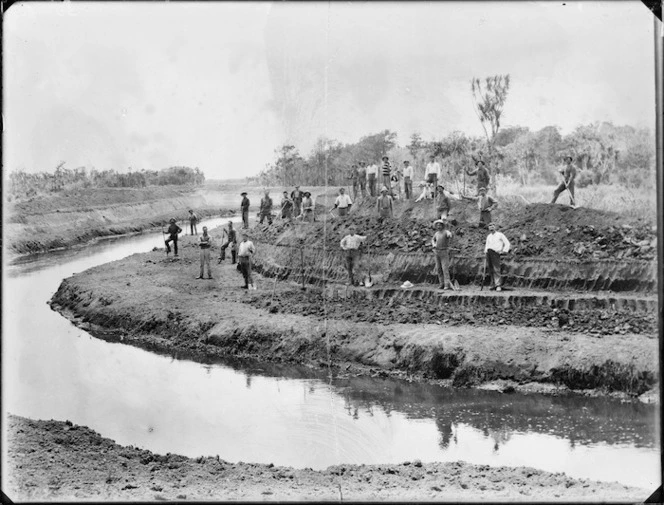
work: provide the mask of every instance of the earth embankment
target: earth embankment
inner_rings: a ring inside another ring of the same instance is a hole
[[[525,467],[492,467],[459,462],[437,463],[405,462],[401,464],[367,465],[336,465],[320,471],[275,466],[271,464],[229,463],[212,454],[189,458],[173,454],[160,455],[139,448],[122,446],[88,428],[65,421],[32,420],[10,415],[8,421],[8,456],[3,490],[10,499],[22,501],[111,500],[133,501],[172,500],[250,500],[259,501],[320,500],[363,500],[468,501],[487,500],[522,501],[598,501],[608,499],[618,501],[641,501],[648,497],[650,491],[618,484],[571,478],[562,473],[552,473]]]

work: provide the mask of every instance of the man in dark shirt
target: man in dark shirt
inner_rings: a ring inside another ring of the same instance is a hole
[[[167,231],[169,237],[165,242],[167,250],[168,255],[171,251],[169,243],[172,241],[174,250],[174,257],[178,257],[178,244],[177,246],[178,238],[178,234],[182,232],[182,229],[176,224],[176,220],[173,218],[171,218],[169,227]]]
[[[273,202],[269,194],[269,190],[265,190],[265,194],[260,203],[260,217],[259,224],[263,224],[264,218],[268,217],[267,218],[269,226],[272,224],[272,212]]]
[[[383,179],[383,183],[384,187],[388,188],[388,193],[389,191],[390,196],[394,196],[390,189],[391,187],[391,178],[390,180],[391,172],[391,165],[388,156],[382,156],[382,164],[381,171]]]
[[[300,186],[296,184],[294,191],[292,191],[290,196],[293,203],[293,216],[298,217],[302,210],[302,202],[304,193],[299,190]]]
[[[236,264],[237,246],[237,237],[236,232],[233,227],[233,224],[230,220],[228,223],[228,230],[223,230],[222,235],[222,243],[220,253],[219,264],[225,260],[226,249],[230,246],[231,253],[232,259],[232,264]]]
[[[559,171],[563,178],[563,180],[554,192],[551,204],[555,203],[559,195],[567,189],[569,189],[570,195],[570,203],[573,207],[575,205],[574,192],[576,172],[576,169],[573,164],[573,158],[567,155],[564,159],[566,163],[565,167]]]
[[[436,202],[437,210],[437,219],[447,219],[451,207],[449,198],[445,192],[443,185],[438,185],[437,190]]]
[[[202,227],[203,233],[199,239],[200,253],[200,274],[197,279],[204,279],[204,266],[207,266],[208,275],[208,279],[212,279],[210,267],[210,251],[212,243],[211,242],[211,237],[208,235],[206,226]]]
[[[353,200],[356,200],[358,192],[359,186],[359,176],[358,167],[356,164],[352,164],[350,169],[348,178],[351,180],[353,196]]]
[[[479,194],[481,188],[488,189],[490,181],[490,177],[488,169],[487,169],[484,161],[478,160],[476,163],[476,169],[473,171],[468,171],[466,168],[466,173],[470,176],[477,175],[477,194]]]
[[[242,218],[243,224],[242,229],[247,229],[249,226],[249,210],[250,202],[245,191],[241,193],[242,199],[241,204]]]
[[[198,217],[190,208],[189,212],[190,230],[190,234],[192,235],[196,234],[197,236],[197,229]]]

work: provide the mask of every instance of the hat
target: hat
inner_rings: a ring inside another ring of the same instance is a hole
[[[171,218],[170,221],[170,223],[174,223],[176,222],[175,218]]]
[[[306,190],[303,194],[306,196],[311,196],[311,193],[307,191]]]
[[[345,189],[346,188],[343,187],[339,188],[339,191],[345,191]]]
[[[240,196],[246,196],[247,194],[247,192],[242,192]]]
[[[420,187],[425,187],[426,185],[426,183],[425,182],[421,182],[417,185]]]
[[[362,160],[362,161],[357,162],[360,164],[365,164],[365,161]]]
[[[404,160],[403,163],[409,163],[409,160]]]
[[[433,224],[439,224],[439,223],[444,225],[448,222],[447,221],[446,219],[436,219]]]
[[[443,189],[445,189],[443,185],[442,184],[438,184],[437,187],[438,188],[445,190]]]
[[[479,192],[485,192],[488,190],[484,187],[480,187],[482,188],[479,188]]]
[[[480,159],[481,160],[477,160],[476,162],[476,166],[477,165],[481,163],[485,165],[485,162],[484,161]]]
[[[563,160],[567,161],[565,160],[569,159],[571,161],[573,161],[573,157],[571,155],[567,155],[563,157]]]
[[[385,155],[386,156],[384,156],[380,159],[384,160],[389,159],[389,157]]]
[[[413,287],[413,284],[409,281],[405,281],[400,287],[404,289],[407,289]]]
[[[382,192],[388,192],[388,190],[386,186],[382,186],[381,190],[379,191]]]

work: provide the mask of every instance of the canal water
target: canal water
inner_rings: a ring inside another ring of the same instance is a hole
[[[302,368],[246,363],[202,364],[160,356],[133,347],[96,340],[50,309],[47,303],[63,278],[98,265],[164,245],[158,233],[102,241],[91,246],[38,256],[3,269],[2,401],[4,415],[10,413],[37,419],[67,420],[87,426],[123,445],[132,445],[160,453],[175,453],[189,456],[214,455],[231,462],[243,461],[319,469],[335,464],[380,464],[419,460],[426,462],[459,460],[478,464],[532,467],[576,477],[618,482],[654,490],[660,483],[659,412],[654,406],[603,399],[512,394],[431,386],[392,380],[362,378],[330,379],[323,373]],[[225,223],[227,219],[212,219],[206,223],[210,228]]]

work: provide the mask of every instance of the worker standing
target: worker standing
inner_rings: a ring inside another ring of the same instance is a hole
[[[173,218],[171,218],[169,227],[167,231],[169,238],[165,242],[167,250],[167,254],[171,252],[171,249],[169,243],[173,242],[174,253],[174,257],[178,258],[178,234],[182,232],[182,229],[176,224],[176,220]]]
[[[357,199],[357,195],[359,188],[359,173],[357,164],[352,164],[350,169],[348,178],[350,179],[352,187],[353,199],[355,200]]]
[[[366,179],[367,171],[366,166],[364,161],[360,161],[358,169],[358,180],[360,193],[363,198],[366,194]]]
[[[360,255],[360,251],[359,249],[362,243],[366,240],[366,236],[357,235],[355,226],[351,225],[349,228],[349,234],[342,238],[340,245],[342,250],[345,251],[346,261],[346,267],[349,279],[348,285],[354,285],[353,269],[358,263]]]
[[[373,197],[376,196],[376,181],[378,173],[378,169],[377,164],[373,163],[366,168],[367,177],[367,183],[370,195]]]
[[[313,202],[311,198],[311,193],[307,191],[303,193],[304,197],[302,201],[303,221],[310,222],[315,222],[314,206]]]
[[[300,186],[296,185],[294,190],[292,191],[290,196],[293,203],[293,217],[297,217],[300,215],[302,208],[303,192],[300,191]]]
[[[208,234],[206,225],[202,227],[203,235],[199,238],[200,254],[200,273],[197,279],[204,279],[204,266],[207,266],[208,279],[212,279],[211,271],[210,266],[210,251],[212,244],[211,238]]]
[[[223,230],[221,250],[220,251],[219,264],[225,260],[226,253],[226,249],[230,247],[232,259],[232,264],[236,264],[237,248],[237,238],[236,231],[234,230],[232,221],[228,221],[228,230]]]
[[[334,208],[338,208],[339,212],[339,217],[343,217],[347,216],[350,211],[353,202],[350,198],[350,196],[345,193],[345,188],[341,187],[339,190],[339,194],[335,201]]]
[[[448,229],[447,220],[442,218],[435,221],[436,230],[432,238],[432,245],[435,256],[435,260],[439,284],[439,289],[443,290],[448,289],[453,289],[451,285],[449,271],[449,245],[453,234]]]
[[[569,155],[564,158],[566,166],[558,172],[563,176],[563,180],[554,192],[551,204],[555,203],[559,195],[567,189],[570,191],[570,203],[573,207],[575,205],[574,192],[575,185],[576,169],[573,164],[573,158]]]
[[[436,204],[437,214],[438,219],[447,219],[451,208],[449,196],[446,193],[443,185],[439,184],[437,188]]]
[[[477,175],[477,194],[479,195],[480,190],[483,188],[487,191],[490,183],[490,175],[488,170],[484,161],[480,159],[476,161],[476,169],[472,171],[468,171],[466,167],[466,174],[471,176]]]
[[[253,282],[252,271],[252,258],[256,251],[254,244],[248,238],[244,233],[239,248],[238,253],[239,267],[243,275],[245,284],[241,287],[244,289],[256,289]]]
[[[441,178],[441,168],[439,163],[435,159],[435,155],[430,155],[430,161],[426,166],[425,175],[425,179],[428,184],[433,188],[434,196],[438,185],[438,182]]]
[[[391,188],[391,165],[388,156],[382,156],[382,165],[381,170],[383,186],[387,188]]]
[[[242,218],[243,224],[242,229],[248,229],[249,225],[249,211],[250,201],[247,197],[246,191],[241,193],[242,198],[241,205]]]
[[[195,233],[197,236],[197,229],[198,217],[190,208],[189,213],[190,231],[190,235],[194,235]]]
[[[289,220],[292,218],[293,210],[293,201],[290,199],[287,191],[284,191],[282,195],[281,206],[281,215],[282,219]]]
[[[403,174],[404,176],[404,188],[405,197],[408,201],[412,198],[413,194],[412,184],[413,176],[413,168],[408,160],[403,162],[404,166]]]
[[[388,193],[387,187],[383,186],[381,189],[381,195],[377,199],[377,211],[380,219],[389,218],[393,217],[393,199]]]
[[[259,224],[263,224],[264,218],[268,217],[267,218],[269,226],[272,224],[272,214],[273,202],[269,194],[269,190],[266,189],[264,193],[264,197],[261,199],[259,212],[260,214]]]
[[[491,277],[491,285],[490,289],[494,289],[497,291],[502,291],[501,262],[501,254],[509,252],[510,244],[505,235],[500,232],[496,231],[496,227],[495,223],[489,223],[489,233],[487,237],[484,250],[486,257],[485,257],[489,270],[489,274]]]

